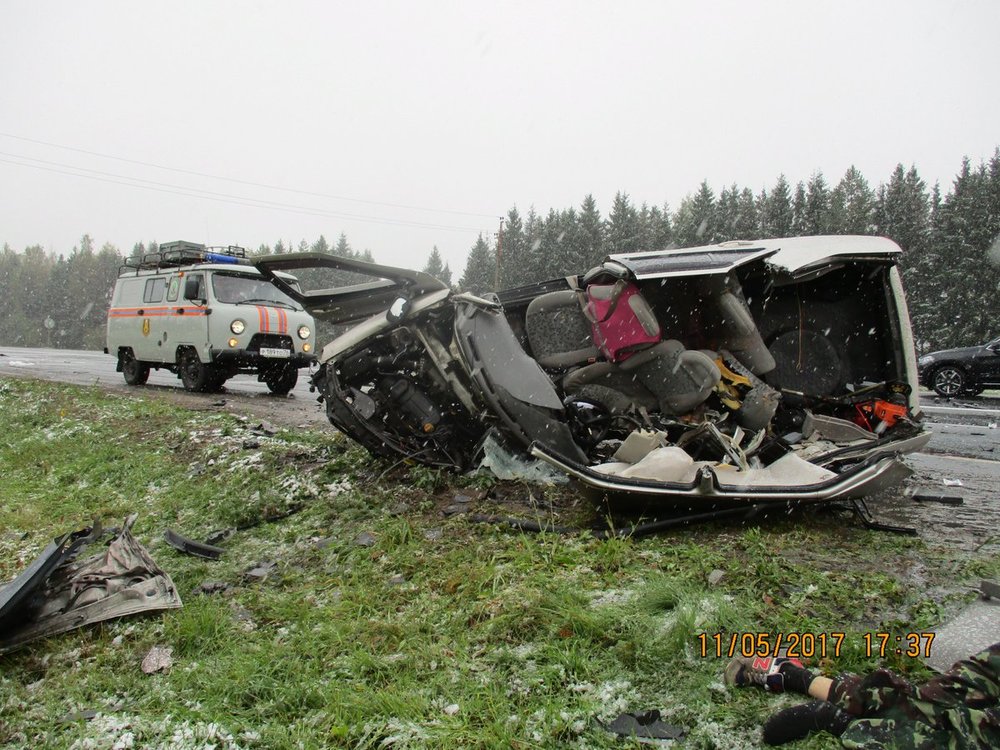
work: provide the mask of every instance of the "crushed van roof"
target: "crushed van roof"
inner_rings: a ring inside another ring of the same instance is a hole
[[[610,255],[610,259],[627,267],[640,279],[669,275],[676,276],[712,273],[725,273],[733,268],[764,257],[767,263],[792,273],[834,258],[883,256],[888,259],[903,252],[896,243],[884,237],[853,235],[828,235],[820,236],[770,239],[749,241],[733,241],[706,246]]]

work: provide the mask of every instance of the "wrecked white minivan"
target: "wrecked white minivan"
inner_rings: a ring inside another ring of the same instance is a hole
[[[901,249],[887,238],[838,236],[729,242],[713,246],[613,255],[589,273],[504,291],[487,299],[452,292],[446,284],[426,274],[311,252],[258,258],[254,263],[272,282],[318,318],[349,328],[323,348],[314,380],[332,423],[375,454],[463,470],[478,465],[487,436],[544,461],[600,494],[642,496],[672,508],[697,512],[751,505],[763,507],[857,498],[898,482],[909,473],[898,457],[925,445],[931,435],[921,424],[912,337],[896,259]],[[358,283],[332,289],[301,290],[284,283],[279,273],[314,267],[353,273]]]

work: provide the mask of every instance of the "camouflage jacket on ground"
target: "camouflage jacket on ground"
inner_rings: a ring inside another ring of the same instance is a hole
[[[892,672],[881,669],[863,678],[856,675],[843,675],[835,681],[830,700],[855,717],[841,736],[842,745],[849,748],[898,748],[902,750],[936,750],[940,748],[1000,748],[1000,642],[978,654],[955,664],[948,672],[916,687]]]

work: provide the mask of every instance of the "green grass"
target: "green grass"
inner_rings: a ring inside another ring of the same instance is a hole
[[[750,526],[719,523],[675,530],[649,539],[597,541],[589,535],[521,534],[441,515],[456,493],[476,495],[475,508],[507,515],[537,512],[544,520],[590,525],[601,517],[569,489],[545,488],[545,511],[530,509],[540,489],[378,462],[334,431],[280,431],[272,437],[251,435],[247,421],[89,389],[0,379],[0,580],[14,577],[53,537],[101,518],[110,525],[137,511],[136,533],[177,585],[186,606],[172,612],[129,618],[41,641],[0,659],[0,747],[105,748],[117,742],[142,747],[297,748],[348,747],[521,748],[634,746],[605,734],[598,725],[625,710],[661,709],[667,721],[686,727],[689,747],[755,747],[763,718],[779,704],[763,692],[725,689],[720,678],[726,659],[700,653],[698,634],[847,632],[840,658],[812,661],[824,671],[869,669],[880,663],[863,652],[862,632],[930,625],[957,606],[963,583],[999,573],[995,552],[960,559],[917,540],[864,530],[842,514],[801,515]],[[218,563],[183,556],[161,541],[167,526],[196,539],[222,528],[251,524],[301,506],[299,513],[235,533]],[[156,644],[173,647],[171,672],[145,676],[138,665]],[[490,487],[522,500],[519,512],[478,499]],[[266,580],[248,584],[241,573],[264,560],[278,566]],[[208,597],[194,592],[206,580],[226,581],[231,589]],[[890,667],[920,671],[917,661],[891,658]],[[100,712],[92,721],[61,721],[87,709]],[[836,747],[832,738],[819,736],[802,747]],[[726,573],[715,587],[707,579],[715,568]],[[919,585],[904,573],[923,565]],[[375,539],[369,547],[355,543],[364,531]],[[928,598],[930,588],[955,596]]]

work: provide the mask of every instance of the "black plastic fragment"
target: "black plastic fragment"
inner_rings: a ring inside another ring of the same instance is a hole
[[[912,497],[913,500],[919,502],[936,502],[949,505],[962,505],[964,502],[964,497],[957,495],[951,495],[929,492],[924,493],[915,493]]]
[[[186,554],[212,560],[218,560],[224,552],[222,548],[196,541],[185,537],[170,529],[167,529],[164,534],[164,539],[169,545]]]
[[[204,543],[208,545],[216,545],[227,540],[238,531],[236,527],[229,527],[224,529],[218,530],[211,533],[205,539]]]
[[[660,712],[656,709],[632,713],[623,713],[609,724],[602,725],[608,732],[625,737],[671,740],[681,739],[686,732],[683,728],[665,723],[660,720]]]

